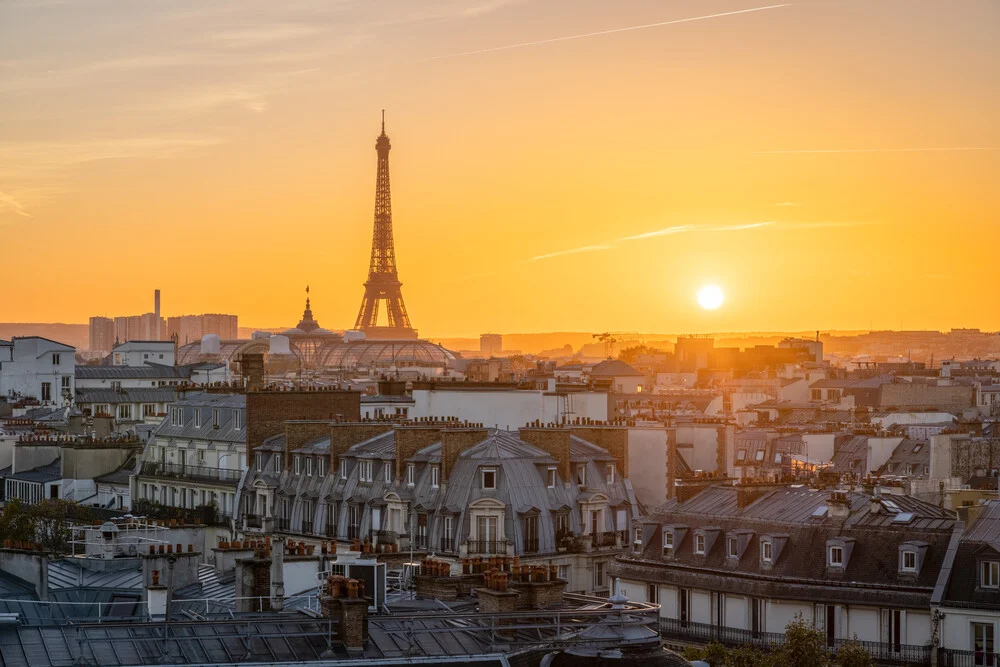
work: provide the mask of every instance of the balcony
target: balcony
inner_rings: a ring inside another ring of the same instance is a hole
[[[302,534],[314,534],[314,525],[312,521],[303,520],[302,525]]]
[[[246,527],[253,529],[262,529],[262,519],[259,515],[253,514],[245,514]]]
[[[202,482],[221,484],[228,486],[235,486],[239,483],[242,473],[238,470],[225,469],[197,466],[156,462],[143,462],[140,475],[165,479],[181,479]]]
[[[370,532],[370,539],[373,543],[380,544],[393,544],[398,542],[398,536],[395,531],[385,530],[375,530]]]
[[[327,523],[325,527],[325,536],[328,538],[336,538],[337,533],[336,530],[336,525],[332,523]]]
[[[938,664],[942,667],[1000,667],[1000,653],[979,651],[969,651],[950,649],[940,649],[938,655]]]
[[[595,533],[592,546],[596,548],[618,548],[619,545],[624,543],[625,538],[624,531],[615,531],[611,532],[605,532]]]
[[[418,550],[427,550],[429,542],[426,533],[419,533],[414,536],[414,548]]]
[[[507,551],[507,540],[468,540],[468,553],[479,555],[506,555]]]
[[[701,643],[717,642],[730,647],[754,646],[767,650],[772,650],[784,643],[784,633],[765,632],[684,621],[679,619],[659,618],[659,626],[661,635],[667,638],[681,641]],[[930,665],[931,655],[931,646],[923,646],[864,641],[856,641],[866,649],[877,664],[884,665]],[[828,649],[831,655],[835,655],[840,647],[852,641],[848,639],[836,639],[833,646]],[[985,665],[994,663],[957,662],[951,663],[938,663],[948,667],[961,667],[981,664]]]
[[[455,539],[450,537],[442,537],[440,541],[440,551],[447,553],[455,553],[457,549],[456,550],[456,546]]]

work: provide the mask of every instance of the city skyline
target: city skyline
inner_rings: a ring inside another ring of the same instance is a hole
[[[260,5],[258,14],[186,2],[124,8],[90,0],[78,3],[10,1],[0,11],[0,238],[13,247],[46,250],[5,254],[11,289],[0,290],[0,312],[4,321],[85,323],[91,315],[146,311],[152,288],[169,295],[169,313],[236,312],[244,326],[279,327],[298,321],[304,285],[310,284],[317,317],[333,330],[351,328],[362,295],[371,236],[375,136],[382,107],[392,139],[396,247],[410,316],[423,337],[473,336],[485,331],[712,331],[1000,328],[1000,316],[981,308],[991,295],[991,248],[1000,238],[993,184],[1000,159],[994,33],[1000,11],[994,3],[814,2],[639,2],[611,9],[592,3],[489,2],[390,3],[384,14],[357,3]],[[726,298],[717,310],[700,309],[695,296],[704,285],[719,285]],[[103,257],[97,272],[77,266],[80,257]]]

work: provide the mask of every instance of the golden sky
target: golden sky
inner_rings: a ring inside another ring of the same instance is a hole
[[[0,321],[85,321],[89,317],[150,311],[154,287],[163,290],[163,313],[236,312],[244,326],[291,326],[301,316],[303,287],[311,284],[315,316],[326,328],[352,327],[360,304],[370,248],[379,109],[386,108],[398,266],[411,321],[425,336],[472,335],[485,331],[630,330],[651,332],[976,327],[1000,329],[996,270],[1000,233],[1000,3],[995,0],[798,0],[774,5],[758,0],[302,0],[219,2],[204,0],[2,0],[0,9]],[[694,293],[708,282],[723,287],[727,302],[717,311],[700,310]]]

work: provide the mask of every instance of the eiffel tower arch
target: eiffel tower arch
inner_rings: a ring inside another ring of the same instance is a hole
[[[417,339],[417,331],[411,326],[404,304],[396,266],[393,237],[388,157],[391,146],[385,131],[384,110],[382,116],[382,130],[376,141],[376,150],[378,154],[373,237],[369,273],[362,302],[354,329],[363,331],[368,339]],[[378,322],[380,309],[384,309],[388,325],[380,326]]]

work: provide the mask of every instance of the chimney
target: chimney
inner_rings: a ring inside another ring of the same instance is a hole
[[[340,457],[352,447],[357,444],[373,438],[392,430],[392,425],[388,423],[370,422],[335,422],[329,425],[331,438],[330,455],[330,474],[337,474],[339,469]]]
[[[851,503],[849,495],[843,491],[833,491],[828,500],[828,510],[829,516],[836,518],[846,518],[850,516],[851,508]]]
[[[436,426],[396,426],[394,435],[396,468],[395,480],[404,480],[405,460],[413,456],[420,450],[441,440],[441,428]]]
[[[286,470],[291,469],[292,457],[292,452],[313,440],[330,434],[330,422],[326,420],[297,420],[285,422],[285,432],[286,438],[284,464]]]
[[[540,425],[533,425],[519,429],[518,434],[520,439],[529,444],[550,454],[556,461],[559,468],[559,473],[565,484],[571,483],[574,479],[571,468],[571,455],[570,450],[571,432],[568,428],[552,427],[547,427]]]
[[[629,474],[628,465],[628,428],[621,426],[572,426],[571,431],[572,435],[605,449],[616,461],[616,465],[620,475],[624,478],[628,478]]]
[[[283,608],[283,602],[285,595],[285,589],[283,584],[284,564],[283,560],[285,547],[285,537],[281,536],[276,536],[272,538],[271,552],[270,577],[270,585],[271,607],[272,611],[281,611]]]
[[[450,472],[461,452],[485,440],[489,434],[486,428],[461,428],[459,429],[448,429],[441,432],[441,483],[447,482]]]

